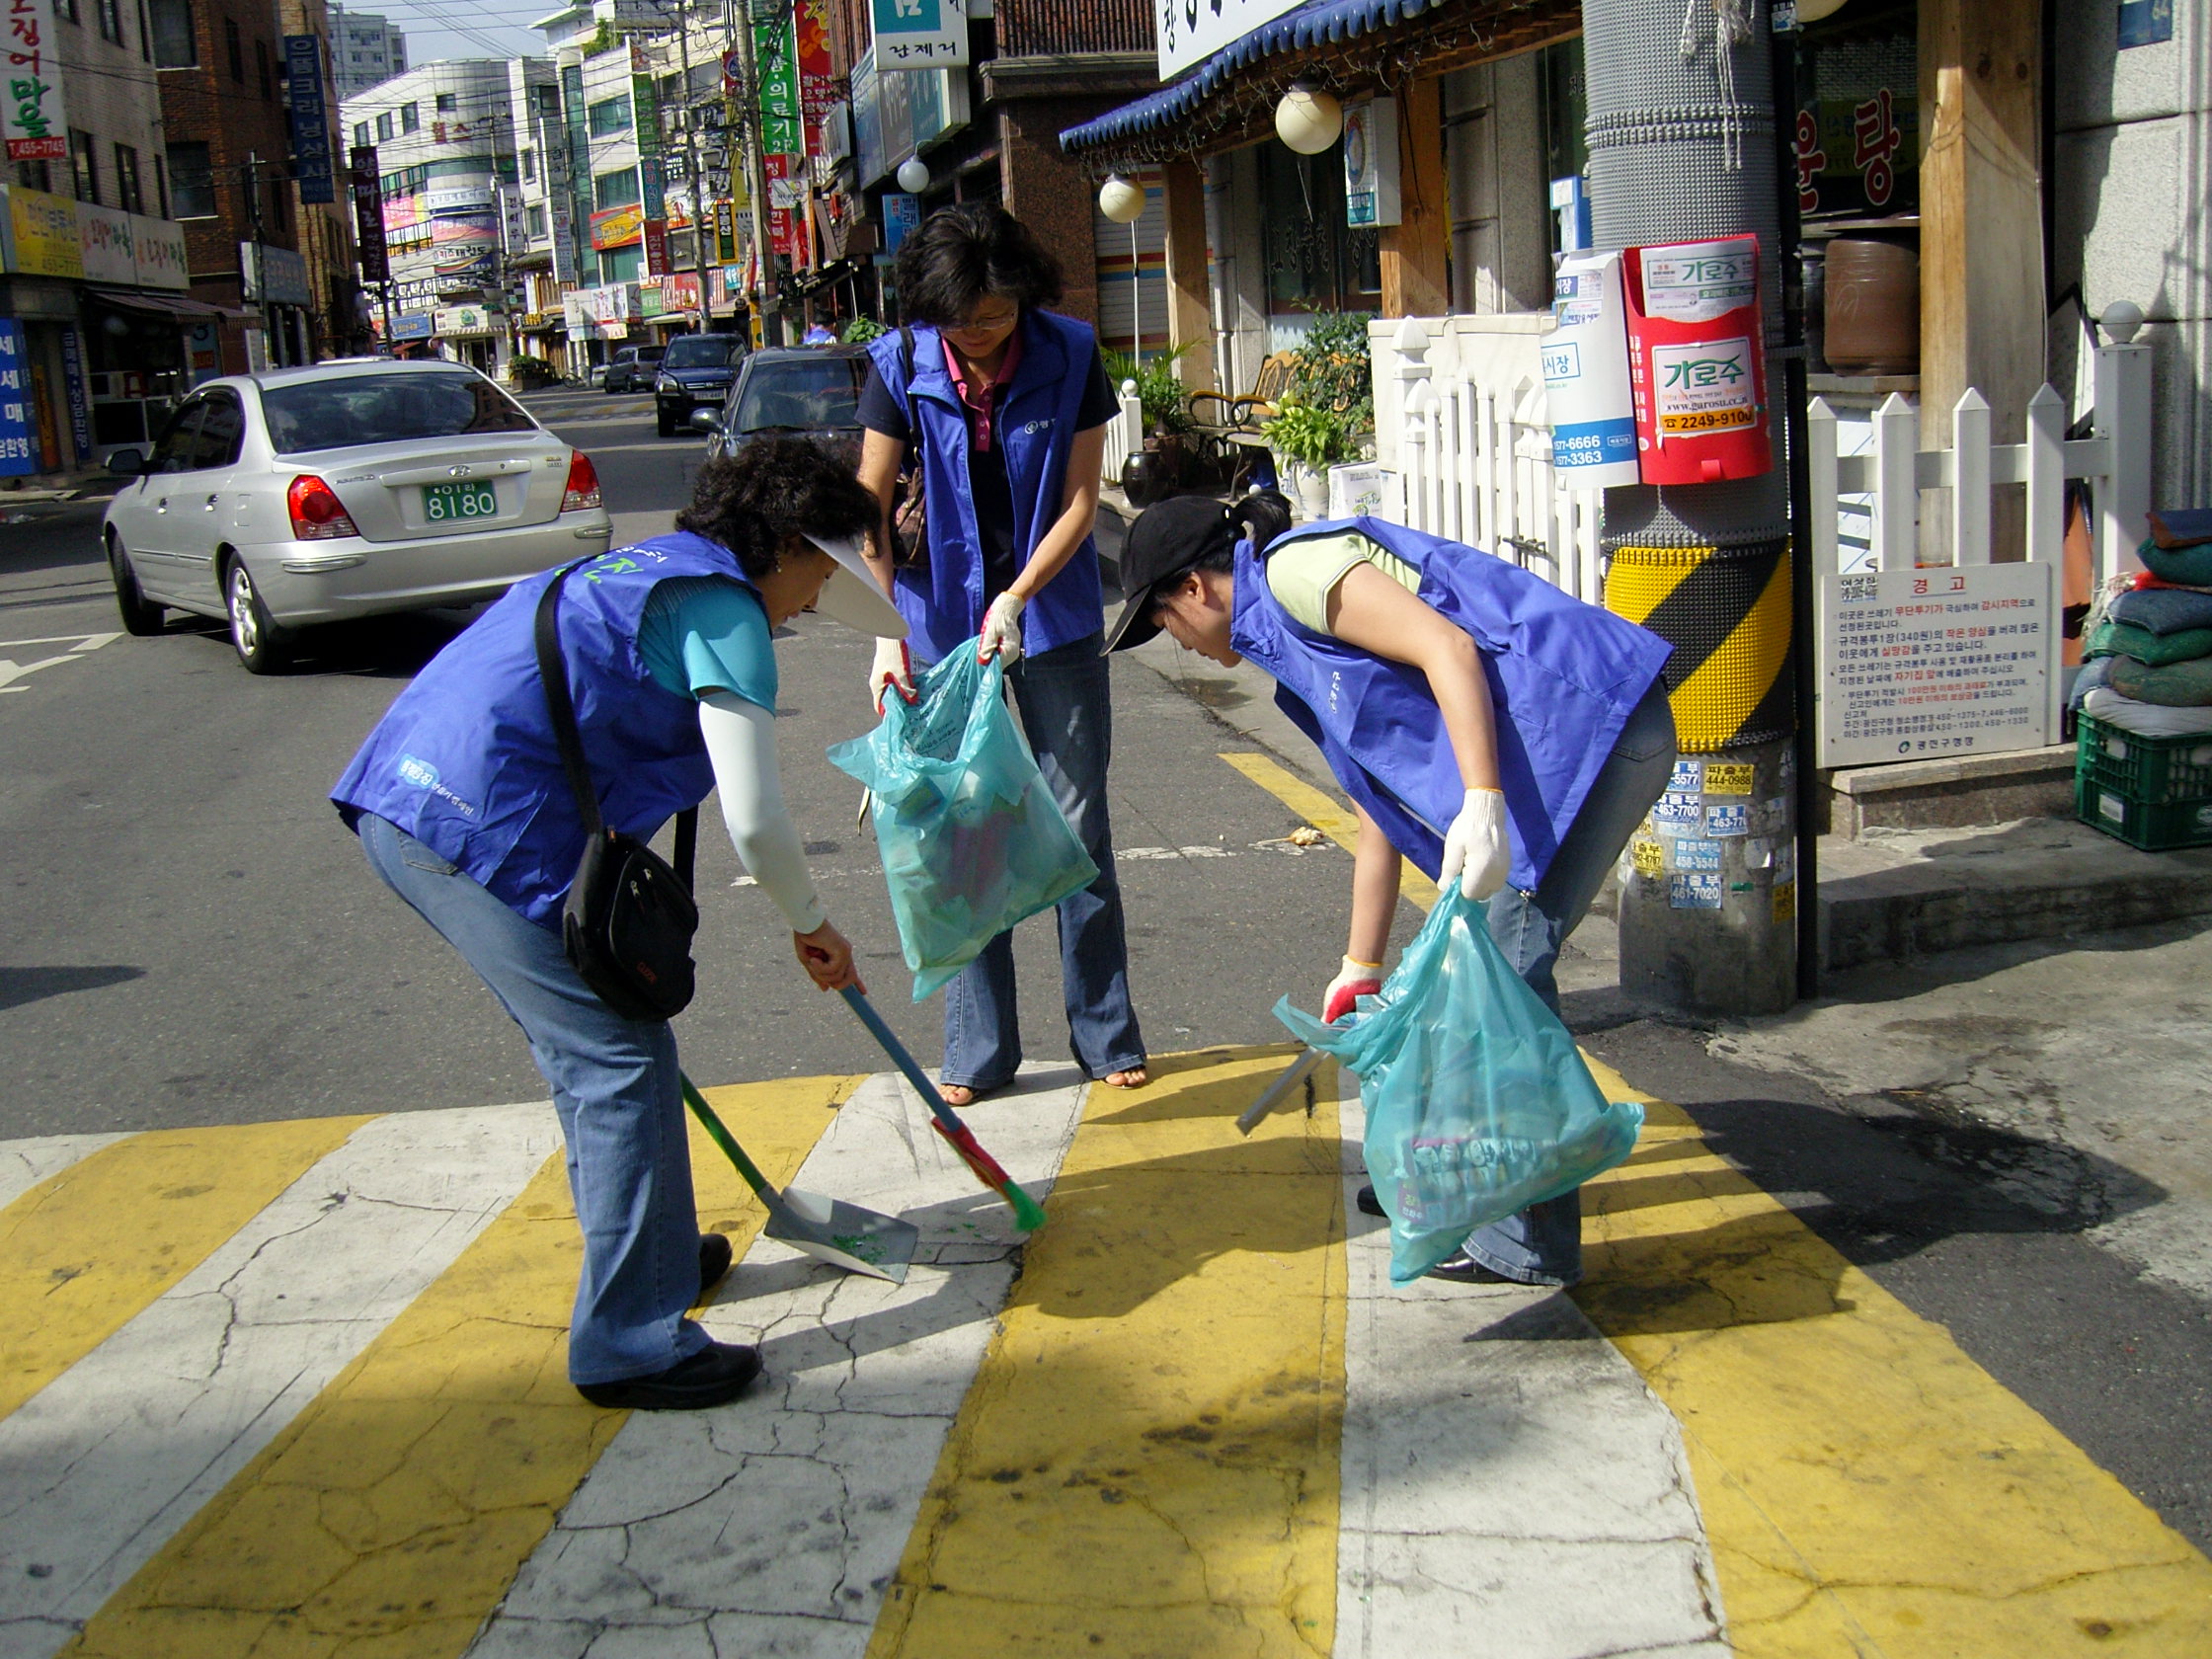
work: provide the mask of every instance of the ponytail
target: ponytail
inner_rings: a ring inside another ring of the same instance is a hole
[[[1228,509],[1229,520],[1247,530],[1255,554],[1263,553],[1272,542],[1290,529],[1293,520],[1288,500],[1275,490],[1254,490]]]

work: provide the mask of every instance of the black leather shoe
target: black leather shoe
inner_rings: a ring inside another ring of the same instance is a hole
[[[1457,1283],[1471,1284],[1523,1284],[1491,1269],[1470,1257],[1465,1251],[1462,1250],[1447,1258],[1429,1271],[1426,1277]]]
[[[1374,1217],[1386,1219],[1386,1214],[1380,1202],[1375,1187],[1371,1184],[1364,1184],[1357,1190],[1355,1202],[1360,1213]]]
[[[659,1374],[605,1383],[578,1384],[578,1390],[589,1402],[602,1407],[641,1410],[694,1410],[720,1405],[740,1396],[759,1374],[762,1366],[757,1351],[750,1347],[715,1343]]]
[[[733,1247],[728,1236],[714,1231],[699,1235],[699,1301],[703,1301],[729,1271],[733,1261]]]

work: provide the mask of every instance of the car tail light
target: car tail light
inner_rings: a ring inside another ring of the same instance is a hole
[[[580,449],[572,452],[572,459],[560,511],[565,512],[596,509],[601,506],[599,482],[594,467],[588,454]]]
[[[294,537],[299,540],[331,539],[357,536],[359,532],[343,504],[324,480],[314,475],[300,475],[293,480],[287,490],[286,503]]]

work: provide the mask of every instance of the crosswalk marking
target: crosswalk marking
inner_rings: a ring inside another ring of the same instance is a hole
[[[1333,1636],[1344,1324],[1341,1207],[1334,1100],[1308,1118],[1282,1114],[1241,1142],[1230,1122],[1282,1057],[1243,1052],[1153,1058],[1153,1081],[1139,1091],[1094,1089],[1054,1192],[1051,1224],[1031,1240],[1019,1285],[943,1454],[868,1653],[870,1659],[975,1654],[1326,1655]]]
[[[26,1191],[0,1212],[0,1325],[9,1335],[0,1353],[0,1419],[10,1414],[171,1288],[325,1153],[344,1141],[365,1119],[349,1117],[213,1129],[159,1131],[130,1137],[79,1158]]]
[[[588,1405],[566,1380],[566,1329],[582,1251],[562,1159],[553,1156],[498,1218],[96,1615],[66,1652],[104,1659],[224,1659],[372,1653],[379,1659],[444,1659],[461,1653],[625,1417]],[[851,1081],[814,1078],[714,1090],[708,1098],[742,1129],[749,1150],[773,1182],[786,1182]],[[720,1154],[694,1135],[692,1159],[708,1198],[701,1215],[734,1208],[731,1182],[710,1175]],[[757,1205],[731,1216],[734,1246],[743,1252],[761,1222]]]
[[[1828,1659],[1834,1655],[2190,1654],[2212,1652],[2212,1564],[2106,1472],[1960,1351],[1941,1327],[1917,1316],[1708,1147],[1686,1113],[1639,1093],[1603,1066],[1593,1067],[1610,1098],[1645,1101],[1645,1139],[1634,1159],[1587,1187],[1590,1279],[1576,1299],[1682,1422],[1738,1653],[1767,1659]]]
[[[0,1575],[9,1585],[9,1617],[0,1623],[0,1659],[47,1659],[212,1495],[437,1275],[560,1144],[552,1110],[538,1104],[387,1115],[364,1125],[221,1244],[173,1288],[0,1425]]]
[[[62,1135],[34,1138],[8,1143],[0,1151],[0,1208],[6,1207],[33,1187],[101,1149],[127,1138],[120,1133]]]

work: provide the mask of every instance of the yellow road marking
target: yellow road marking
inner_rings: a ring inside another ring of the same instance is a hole
[[[566,1381],[566,1331],[582,1252],[562,1157],[556,1156],[439,1277],[100,1611],[65,1653],[128,1659],[443,1659],[461,1653],[627,1415],[587,1405]],[[772,1182],[786,1183],[859,1078],[816,1077],[708,1090],[711,1101]],[[691,1151],[702,1225],[728,1231],[741,1258],[764,1219],[726,1160],[693,1126]]]
[[[109,1146],[40,1182],[0,1211],[0,1317],[9,1332],[0,1356],[0,1418],[12,1412],[168,1291],[367,1119],[356,1116],[233,1127],[148,1132]]]
[[[1735,1652],[1760,1659],[1834,1659],[1835,1655],[2013,1659],[2021,1654],[2212,1654],[2212,1563],[2039,1415],[1971,1361],[1940,1326],[1923,1319],[1808,1229],[1790,1211],[1706,1147],[1687,1113],[1635,1091],[1602,1063],[1591,1064],[1609,1098],[1644,1100],[1647,1122],[1635,1156],[1585,1189],[1588,1281],[1574,1298],[1682,1423]]]
[[[1312,1659],[1333,1649],[1344,1374],[1345,1267],[1335,1090],[1324,1077],[1313,1119],[1279,1113],[1241,1142],[1230,1123],[1284,1063],[1283,1054],[1154,1056],[1152,1083],[1133,1092],[1095,1087],[1051,1196],[1052,1224],[1030,1241],[1014,1296],[945,1447],[868,1650],[869,1659],[1158,1654],[1183,1659]]]
[[[1273,795],[1348,851],[1356,851],[1359,824],[1356,814],[1327,794],[1304,782],[1265,755],[1251,752],[1224,752],[1219,756],[1256,785]],[[1438,896],[1437,886],[1408,860],[1402,863],[1399,894],[1425,911],[1432,908]]]

